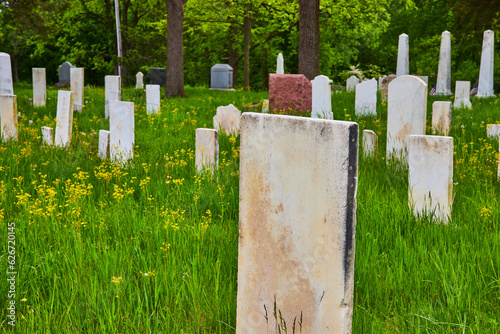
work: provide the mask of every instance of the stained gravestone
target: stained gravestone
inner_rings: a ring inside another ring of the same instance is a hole
[[[269,91],[270,111],[281,111],[295,113],[304,113],[312,110],[312,84],[303,74],[270,74],[269,83]]]
[[[143,83],[144,74],[142,72],[138,72],[136,75],[136,84],[135,88],[138,89],[143,89],[144,87],[144,81]]]
[[[328,77],[323,75],[319,75],[314,78],[311,82],[312,86],[312,107],[311,118],[320,118],[333,120],[333,116],[331,104],[331,88],[330,84],[333,82]]]
[[[383,79],[387,76],[384,75],[383,77],[379,77],[378,80],[378,88],[380,91],[382,84]]]
[[[213,172],[217,168],[218,164],[219,153],[218,134],[217,130],[211,129],[202,128],[198,128],[195,133],[196,137],[195,160],[197,171],[200,172],[208,169]]]
[[[36,107],[41,107],[46,105],[46,73],[45,68],[32,68],[33,91],[33,105]]]
[[[456,108],[469,108],[471,107],[470,96],[470,81],[457,81],[456,84],[454,102],[453,106]]]
[[[495,138],[499,136],[500,136],[500,124],[487,124],[487,137],[490,138]]]
[[[276,74],[284,74],[284,61],[282,53],[279,53],[277,59],[277,67]]]
[[[409,135],[416,134],[421,135],[425,135],[426,126],[427,96],[427,85],[420,79],[414,76],[409,75],[405,75],[396,78],[389,84],[388,101],[387,141],[387,159],[395,158],[404,161],[406,157],[406,153]]]
[[[73,98],[74,107],[74,111],[82,111],[83,107],[84,93],[84,68],[76,68],[74,67],[70,69],[71,82],[70,80],[71,91],[74,93]]]
[[[75,66],[68,62],[64,62],[60,67],[59,65],[59,83],[63,84],[61,83],[69,84],[71,79],[71,68],[74,68]]]
[[[377,149],[378,145],[378,137],[376,133],[374,131],[370,130],[363,130],[363,153],[365,157],[374,157],[376,154]]]
[[[98,146],[99,152],[99,157],[103,160],[104,160],[108,157],[110,148],[110,131],[104,130],[99,130],[99,148]]]
[[[452,109],[451,102],[447,101],[437,101],[432,104],[432,123],[433,133],[442,134],[446,136],[448,135],[451,127],[451,121]]]
[[[409,141],[409,150],[408,154],[409,166],[409,204],[413,209],[414,215],[418,217],[424,215],[432,215],[437,220],[446,224],[451,217],[451,210],[453,198],[453,138],[444,136],[411,135]]]
[[[241,113],[234,105],[231,104],[227,106],[221,106],[217,108],[216,114],[213,118],[213,123],[214,129],[219,132],[223,132],[228,135],[236,136],[239,134]]]
[[[495,95],[493,90],[494,66],[494,31],[488,30],[484,32],[483,40],[483,44],[481,56],[481,60],[479,77],[479,81],[477,97],[494,97]]]
[[[42,138],[43,144],[50,146],[54,145],[53,144],[53,129],[50,127],[46,126],[42,126],[41,129],[42,134]]]
[[[17,97],[14,95],[0,95],[0,112],[1,132],[1,136],[3,141],[7,141],[12,139],[17,141],[18,133],[17,125],[18,121],[17,102]]]
[[[60,147],[66,147],[70,143],[72,132],[74,101],[73,103],[74,91],[65,91],[59,90],[58,93],[57,110],[56,123],[55,136],[55,140],[54,145]]]
[[[435,95],[452,95],[451,86],[451,37],[449,31],[444,31],[442,34],[441,41],[439,62],[436,87],[436,91]]]
[[[396,76],[407,75],[409,74],[409,42],[408,35],[402,33],[399,37],[398,49],[397,68]]]
[[[377,82],[374,78],[370,80],[364,81],[356,85],[356,89],[355,108],[355,112],[357,116],[364,115],[376,115],[377,93]]]
[[[110,160],[116,163],[122,164],[132,159],[133,159],[134,137],[134,102],[110,101],[110,115],[109,119],[110,129],[110,137],[109,141],[110,153]]]
[[[273,309],[279,311],[280,317],[291,327],[295,319],[301,319],[301,333],[351,333],[353,307],[357,177],[358,163],[358,125],[354,123],[280,115],[245,113],[242,117],[241,133],[239,235],[237,306],[236,333],[267,333],[267,329],[278,325],[272,316]]]
[[[226,64],[217,64],[211,67],[211,80],[210,82],[211,84],[210,89],[227,90],[232,89],[233,85],[233,69],[230,65]]]
[[[0,52],[0,95],[14,95],[13,86],[11,63],[10,55],[6,53]]]
[[[146,85],[146,102],[147,112],[148,114],[157,113],[160,109],[160,86],[158,85]]]
[[[109,107],[110,101],[116,100],[117,101],[121,101],[121,80],[120,76],[115,76],[107,75],[109,76],[105,76],[105,118],[109,118]]]
[[[359,84],[359,80],[356,76],[352,75],[346,81],[346,91],[348,92],[352,92],[354,91],[357,84]]]
[[[382,86],[380,87],[381,93],[381,101],[383,102],[387,102],[388,92],[388,87],[391,81],[395,79],[397,76],[392,74],[390,75],[389,75],[382,80]]]
[[[150,80],[152,85],[158,85],[162,87],[166,85],[167,74],[167,70],[164,68],[151,68],[150,71]]]

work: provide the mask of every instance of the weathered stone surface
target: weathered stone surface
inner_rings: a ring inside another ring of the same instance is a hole
[[[404,34],[399,35],[398,50],[397,69],[396,76],[407,75],[409,74],[409,42],[408,35]]]
[[[231,104],[227,106],[221,106],[217,108],[216,114],[213,118],[214,129],[219,132],[223,132],[228,135],[238,136],[240,128],[240,124],[241,112],[233,105]]]
[[[441,41],[439,62],[436,87],[436,91],[435,95],[452,95],[451,86],[451,37],[449,31],[444,31],[442,34]]]
[[[52,146],[53,144],[53,137],[54,139],[53,133],[53,129],[50,127],[46,126],[42,126],[41,128],[42,136],[42,140],[44,145]]]
[[[0,110],[1,132],[1,136],[3,141],[11,140],[9,139],[17,140],[18,134],[17,125],[18,121],[17,102],[17,97],[14,95],[0,95]]]
[[[416,76],[422,80],[428,85],[428,76]]]
[[[138,72],[136,75],[136,84],[135,88],[138,89],[142,89],[144,88],[144,84],[143,80],[144,78],[144,74],[142,72]]]
[[[356,76],[352,75],[346,81],[346,90],[347,92],[351,92],[355,91],[356,85],[359,84],[360,81],[359,80]]]
[[[275,306],[290,329],[295,317],[302,318],[302,333],[351,333],[353,304],[358,142],[358,124],[290,116],[247,113],[242,115],[240,173],[240,198],[237,312],[236,333],[267,333],[267,329],[275,326],[272,311]],[[266,323],[265,306],[270,324]]]
[[[383,102],[387,102],[388,94],[388,87],[391,81],[397,78],[397,76],[392,74],[390,75],[389,75],[382,80],[382,86],[380,87],[381,93],[381,101]]]
[[[405,75],[396,78],[389,84],[388,101],[387,143],[387,159],[395,158],[404,161],[406,157],[406,152],[409,135],[414,134],[421,135],[425,135],[426,126],[427,96],[427,85],[420,79],[414,76],[409,75]]]
[[[487,124],[487,137],[490,138],[495,138],[499,136],[500,136],[500,124]]]
[[[451,102],[447,101],[435,101],[432,106],[432,123],[433,133],[436,134],[436,133],[445,135],[446,136],[448,135],[451,127],[451,119],[452,113]]]
[[[66,62],[65,62],[60,66],[59,67],[59,83],[69,84],[71,79],[71,74],[70,69],[76,67],[71,64],[72,63]]]
[[[497,180],[500,180],[500,134],[498,138],[499,142],[499,150],[498,161],[498,165]]]
[[[454,102],[453,106],[456,108],[471,108],[470,95],[470,81],[457,81],[456,84]]]
[[[14,95],[13,87],[12,72],[10,55],[6,53],[0,52],[0,95]]]
[[[264,99],[262,103],[262,113],[268,113],[269,111],[269,100]]]
[[[99,153],[99,157],[103,160],[104,160],[108,157],[110,150],[110,131],[104,130],[99,130],[99,148],[98,146]]]
[[[202,128],[198,128],[195,133],[196,135],[195,161],[197,170],[199,172],[204,171],[208,169],[213,172],[218,166],[219,152],[218,134],[217,130],[211,129]]]
[[[211,67],[211,84],[210,88],[215,89],[231,89],[233,86],[233,69],[230,65],[226,64],[217,64]]]
[[[33,91],[33,105],[36,107],[41,107],[46,105],[46,72],[45,68],[32,68]]]
[[[110,160],[116,163],[124,163],[133,158],[134,138],[134,102],[110,101],[110,116],[109,120],[110,124]]]
[[[376,156],[377,149],[378,145],[378,137],[376,133],[374,131],[370,130],[363,130],[363,153],[365,157],[372,157]]]
[[[110,101],[116,100],[117,101],[121,101],[121,80],[120,76],[115,76],[107,75],[109,76],[105,76],[105,118],[109,118],[109,105]]]
[[[331,98],[332,93],[330,84],[333,82],[328,77],[323,75],[319,75],[314,78],[311,82],[312,86],[312,109],[311,116],[312,118],[333,119],[333,114],[331,110]]]
[[[72,67],[74,68],[70,68],[71,78],[70,82],[71,90],[74,93],[73,98],[74,107],[74,111],[82,111],[83,107],[84,95],[84,68],[78,68]]]
[[[387,76],[385,74],[383,77],[379,77],[378,80],[378,89],[380,90],[381,88],[383,79]]]
[[[146,85],[146,100],[147,112],[148,114],[157,113],[160,109],[160,86],[158,85]]]
[[[413,209],[414,215],[418,217],[423,214],[433,215],[435,219],[446,224],[451,217],[451,210],[453,198],[453,137],[437,136],[411,135],[409,141],[409,204]]]
[[[167,74],[167,70],[164,68],[151,68],[150,71],[150,80],[152,85],[158,85],[162,87],[166,85]]]
[[[377,93],[377,82],[374,78],[370,80],[364,81],[358,84],[356,87],[355,111],[356,115],[376,115]]]
[[[270,111],[282,111],[296,113],[304,113],[312,110],[312,84],[303,74],[270,74],[269,83],[269,91]]]
[[[277,59],[277,69],[276,74],[284,74],[284,61],[282,53],[279,53]]]
[[[480,69],[478,90],[477,97],[493,97],[495,96],[493,87],[494,79],[494,32],[490,30],[484,31],[481,59]]]
[[[73,119],[74,101],[73,103],[74,91],[65,91],[59,90],[58,93],[57,110],[56,123],[55,136],[55,140],[54,145],[60,147],[65,147],[71,142],[72,128]]]

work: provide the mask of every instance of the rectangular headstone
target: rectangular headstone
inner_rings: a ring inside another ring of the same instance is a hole
[[[385,103],[386,101],[387,103],[388,95],[388,87],[391,81],[395,79],[396,79],[397,76],[392,74],[387,76],[382,80],[382,84],[380,88],[381,94],[381,101]]]
[[[42,126],[41,129],[42,134],[42,138],[43,144],[50,146],[54,145],[53,144],[53,129],[50,127],[46,126]]]
[[[370,80],[364,81],[356,85],[356,89],[355,108],[355,112],[357,116],[366,115],[371,115],[376,116],[377,92],[377,82],[374,78]]]
[[[110,160],[116,163],[124,163],[129,160],[133,159],[134,137],[134,103],[132,102],[110,101],[110,116],[109,120],[110,124]]]
[[[290,329],[294,321],[302,318],[302,333],[351,333],[353,306],[356,205],[358,158],[358,125],[354,123],[280,115],[243,113],[241,126],[240,197],[237,311],[236,333],[267,333],[267,328],[274,328],[273,308],[278,310]],[[269,320],[267,324],[266,309]]]
[[[356,87],[357,83],[358,85],[360,81],[359,80],[356,76],[352,75],[346,81],[346,90],[347,92],[351,92],[355,91]]]
[[[413,209],[414,215],[418,217],[424,214],[433,215],[437,220],[446,224],[451,217],[451,210],[453,198],[453,137],[437,136],[411,135],[409,141],[408,159],[409,161],[409,204]]]
[[[304,113],[312,110],[312,83],[302,74],[270,74],[269,83],[269,91],[270,111],[284,111],[288,113]]]
[[[0,95],[14,95],[13,86],[12,74],[11,63],[10,55],[6,53],[0,52]]]
[[[204,171],[208,168],[212,172],[216,169],[218,165],[219,151],[218,134],[217,130],[211,129],[202,128],[198,128],[195,132],[196,137],[195,158],[196,167],[198,172]]]
[[[409,42],[408,35],[406,34],[401,34],[399,37],[398,47],[397,70],[396,74],[398,77],[402,75],[408,75],[409,73]]]
[[[500,136],[500,124],[487,124],[487,137],[490,138],[495,138],[499,136]]]
[[[164,68],[151,68],[150,71],[150,80],[152,85],[158,85],[162,87],[166,85],[167,75],[167,70]]]
[[[146,106],[147,112],[148,114],[157,113],[160,109],[160,86],[158,85],[146,85]]]
[[[54,146],[65,147],[70,143],[72,132],[73,115],[74,105],[73,100],[74,94],[72,91],[68,91],[58,90],[57,113],[56,120],[55,139]]]
[[[108,157],[110,148],[110,131],[104,130],[99,130],[99,148],[98,146],[99,152],[99,157],[103,160],[104,160]]]
[[[17,102],[17,97],[14,95],[0,95],[0,110],[1,132],[1,136],[4,142],[11,139],[17,140],[18,134],[17,125],[18,121]]]
[[[455,91],[454,104],[453,106],[456,108],[469,108],[471,107],[470,96],[470,81],[456,81],[456,87]]]
[[[447,101],[435,101],[432,106],[432,123],[433,133],[436,134],[436,133],[445,135],[446,136],[448,135],[451,127],[451,117],[452,113],[451,102]]]
[[[71,64],[72,63],[66,62],[65,62],[60,66],[59,67],[59,82],[62,83],[69,83],[71,79],[71,76],[70,69],[76,67]]]
[[[84,91],[84,68],[74,68],[76,67],[70,68],[71,82],[70,80],[71,91],[74,93],[73,98],[74,107],[73,110],[76,111],[82,111],[83,107]]]
[[[136,75],[136,84],[135,88],[138,89],[143,89],[144,87],[144,81],[143,83],[144,74],[142,72],[138,72]]]
[[[115,76],[107,75],[109,76],[105,76],[105,118],[109,118],[109,105],[110,101],[116,100],[117,101],[121,101],[121,80],[120,76]]]
[[[215,130],[222,132],[229,136],[238,136],[240,129],[240,124],[241,112],[234,105],[230,104],[227,106],[221,106],[217,108],[216,114],[213,118],[213,125]]]
[[[210,89],[231,89],[233,86],[233,69],[230,65],[226,64],[217,64],[211,67],[211,74]]]
[[[333,116],[331,104],[332,94],[330,83],[331,85],[332,81],[328,77],[323,75],[319,75],[314,78],[311,82],[312,86],[312,107],[311,118],[317,118],[328,119],[333,120]]]
[[[33,105],[36,107],[41,107],[46,105],[46,72],[45,68],[32,68],[33,91]]]
[[[477,97],[495,97],[494,90],[494,32],[490,30],[484,31],[483,40],[483,44],[482,48],[480,70],[479,77],[479,81]]]
[[[378,145],[378,137],[376,133],[374,131],[370,130],[363,130],[363,153],[365,157],[375,157]]]

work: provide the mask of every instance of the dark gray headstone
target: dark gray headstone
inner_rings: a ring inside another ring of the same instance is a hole
[[[150,80],[152,85],[157,85],[164,86],[166,85],[167,71],[165,68],[151,68],[150,71]]]
[[[70,81],[70,68],[74,68],[75,66],[68,62],[64,62],[60,67],[59,65],[59,82],[62,83],[69,83]]]
[[[226,64],[215,64],[211,69],[211,84],[210,88],[217,89],[231,89],[233,86],[232,77],[233,79],[233,69],[230,65]]]

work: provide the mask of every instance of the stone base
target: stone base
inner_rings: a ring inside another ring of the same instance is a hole
[[[235,91],[235,89],[231,88],[210,88],[210,90],[225,91]]]
[[[70,88],[70,82],[59,82],[55,84],[55,88],[57,89]]]

